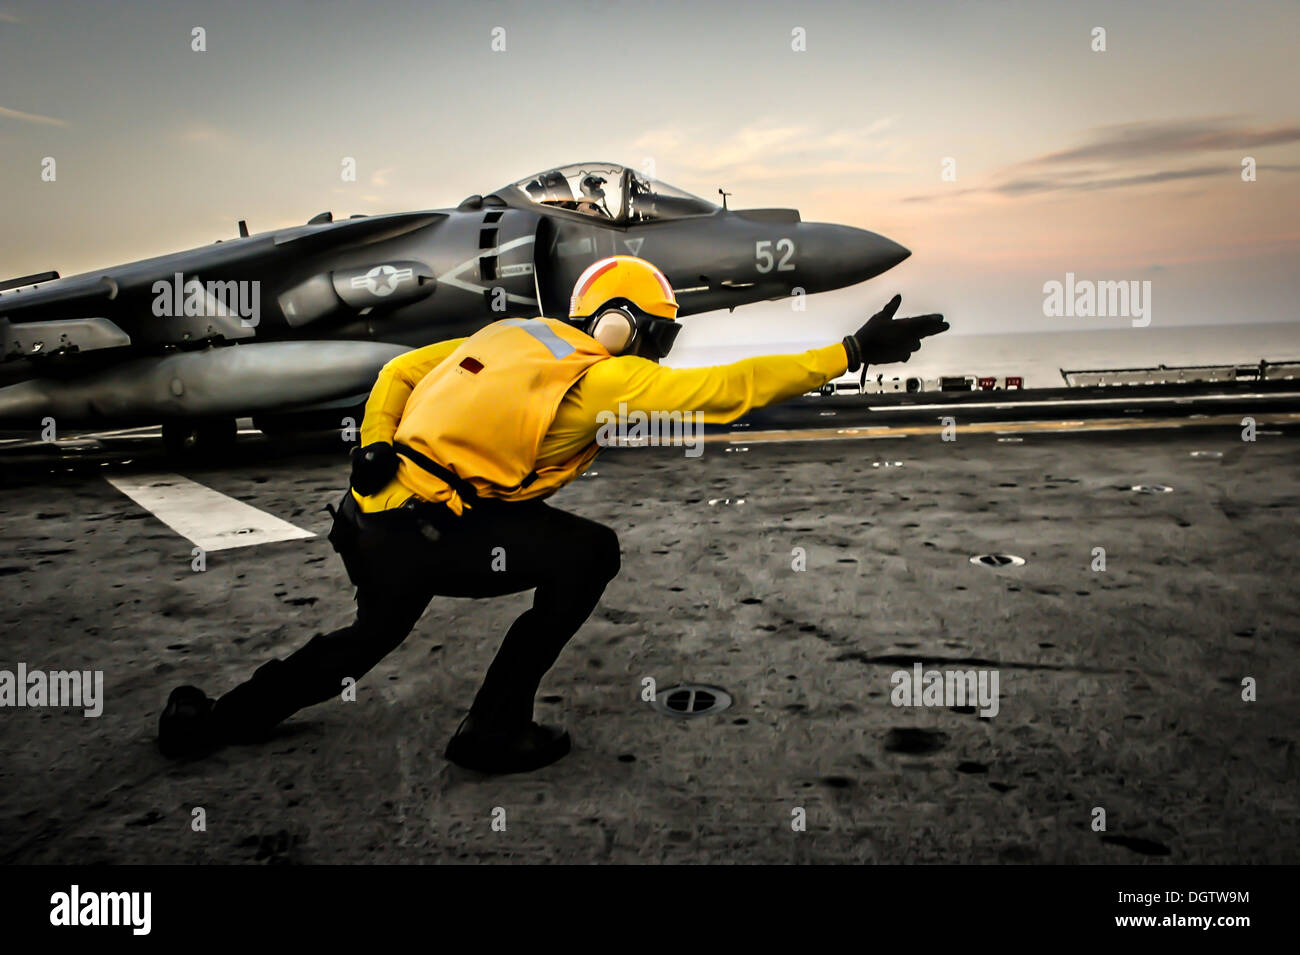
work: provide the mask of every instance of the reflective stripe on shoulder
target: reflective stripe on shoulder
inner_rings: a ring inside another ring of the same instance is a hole
[[[562,359],[575,352],[576,348],[562,339],[546,324],[537,320],[521,319],[506,319],[500,323],[522,328],[548,349],[554,358]]]

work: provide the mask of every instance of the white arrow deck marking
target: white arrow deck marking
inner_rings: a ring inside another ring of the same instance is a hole
[[[280,541],[310,538],[315,535],[254,507],[176,474],[140,474],[125,476],[105,476],[108,482],[182,536],[208,552]]]

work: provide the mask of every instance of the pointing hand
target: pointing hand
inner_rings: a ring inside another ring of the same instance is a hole
[[[848,371],[855,371],[863,364],[886,364],[906,361],[920,348],[922,339],[945,331],[950,327],[941,314],[894,318],[901,302],[901,295],[895,295],[883,309],[874,315],[856,332],[843,340],[848,356]]]

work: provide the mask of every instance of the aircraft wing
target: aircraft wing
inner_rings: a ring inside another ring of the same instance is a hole
[[[30,289],[0,293],[0,317],[15,323],[76,314],[93,315],[99,302],[113,302],[128,293],[148,293],[155,281],[172,278],[175,273],[210,276],[231,271],[252,272],[288,257],[297,258],[345,247],[359,247],[415,231],[447,217],[443,212],[416,212],[364,217],[333,222],[305,225],[231,240],[99,271],[46,282]]]

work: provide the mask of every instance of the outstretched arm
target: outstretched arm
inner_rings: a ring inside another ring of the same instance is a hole
[[[629,356],[598,363],[587,374],[582,387],[583,404],[595,414],[600,411],[617,411],[621,403],[630,412],[702,412],[705,423],[729,423],[752,409],[783,401],[817,388],[847,371],[847,355],[844,345],[838,344],[800,353],[752,358],[725,365],[688,369],[665,368],[643,358]]]
[[[865,365],[905,362],[920,348],[923,339],[947,330],[949,326],[939,314],[894,319],[901,300],[897,294],[885,307],[842,343],[800,353],[747,359],[732,364],[692,369],[670,369],[638,357],[622,357],[599,363],[588,372],[582,388],[583,403],[595,414],[600,411],[616,411],[623,404],[629,412],[702,412],[705,423],[729,423],[750,410],[789,399],[812,390],[841,375]]]

